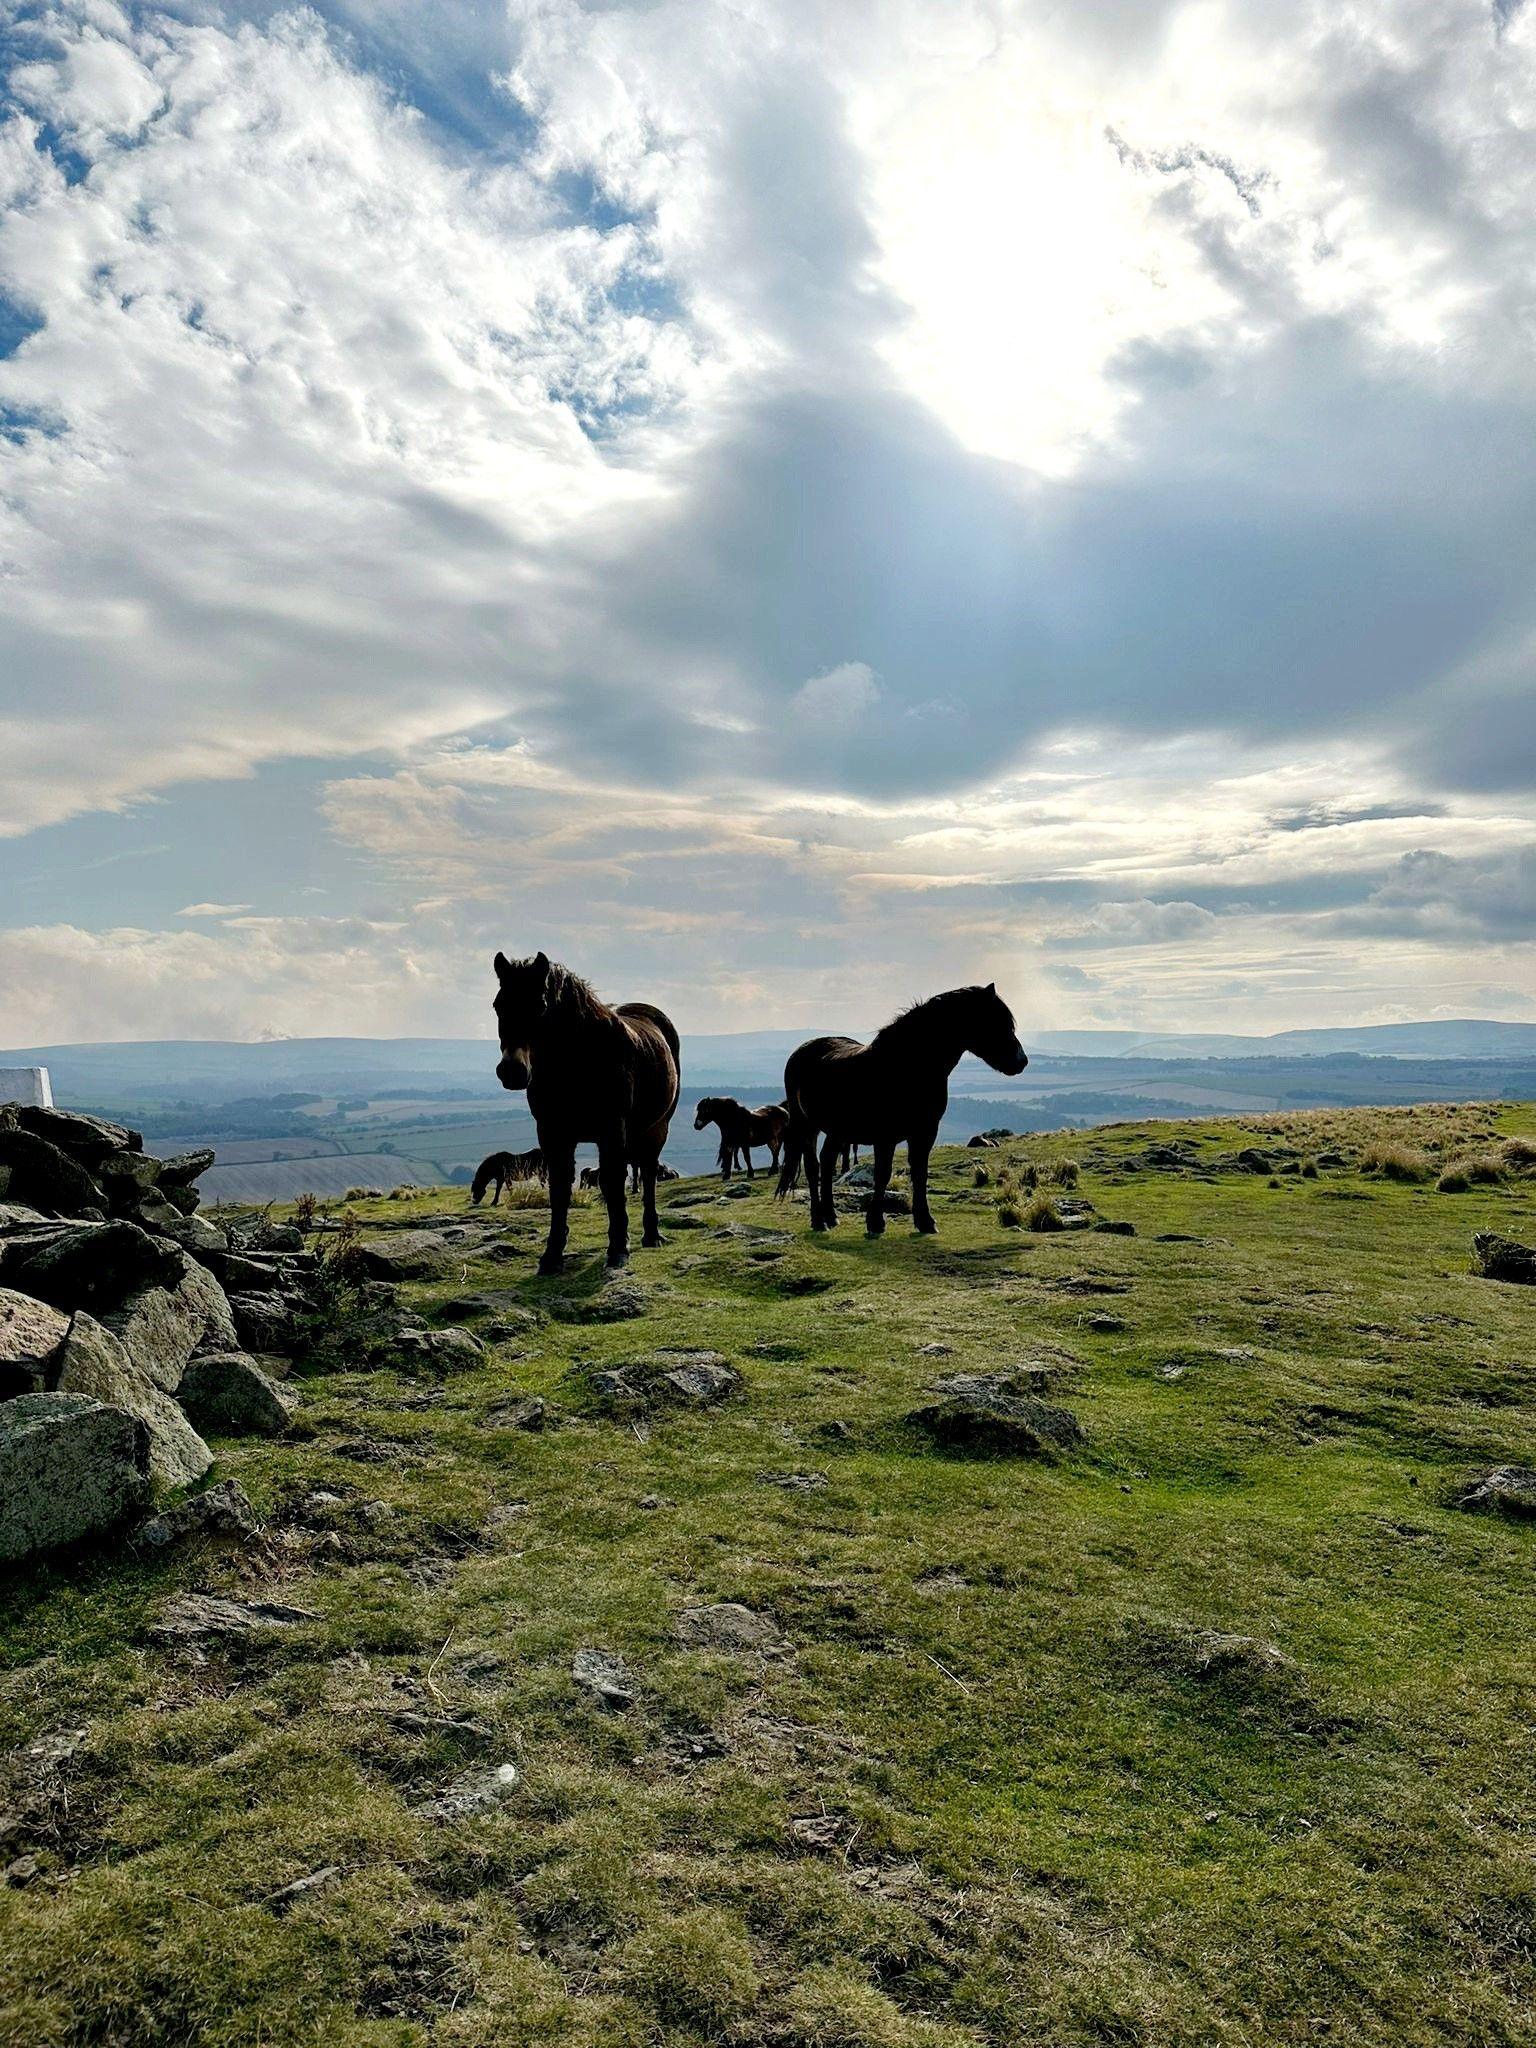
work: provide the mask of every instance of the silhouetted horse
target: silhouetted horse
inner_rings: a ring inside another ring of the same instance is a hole
[[[598,1146],[600,1183],[609,1215],[607,1265],[622,1266],[629,1258],[625,1170],[633,1162],[643,1183],[643,1244],[661,1244],[654,1192],[660,1155],[678,1099],[680,1048],[676,1030],[662,1011],[641,1002],[609,1008],[583,979],[539,953],[533,960],[510,962],[499,952],[494,963],[499,985],[495,1003],[502,1057],[495,1071],[504,1088],[526,1090],[548,1171],[551,1216],[549,1236],[538,1271],[548,1275],[562,1271],[576,1146],[587,1141]]]
[[[927,1200],[927,1161],[948,1101],[947,1079],[960,1058],[969,1051],[1004,1074],[1018,1074],[1028,1065],[1009,1009],[991,984],[951,990],[910,1008],[877,1033],[868,1046],[842,1036],[806,1041],[789,1056],[785,1076],[790,1127],[778,1189],[781,1199],[793,1189],[802,1158],[806,1161],[813,1231],[836,1227],[833,1185],[839,1155],[850,1142],[870,1142],[874,1153],[874,1183],[865,1224],[871,1236],[884,1231],[883,1202],[897,1142],[907,1140],[915,1230],[928,1235],[937,1229]]]
[[[494,1181],[493,1207],[499,1204],[503,1188],[509,1182],[533,1179],[543,1181],[547,1178],[543,1155],[537,1147],[522,1153],[499,1152],[487,1156],[477,1169],[471,1187],[471,1201],[478,1206],[490,1184]]]
[[[697,1103],[694,1129],[701,1132],[711,1122],[718,1126],[721,1136],[718,1158],[722,1179],[728,1178],[739,1158],[743,1158],[748,1178],[755,1177],[751,1156],[752,1146],[766,1147],[770,1150],[772,1170],[778,1170],[781,1150],[789,1126],[789,1113],[782,1104],[767,1105],[751,1110],[734,1098],[704,1097]]]

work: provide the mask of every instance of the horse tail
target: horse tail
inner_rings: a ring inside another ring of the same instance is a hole
[[[814,1173],[815,1153],[815,1130],[799,1117],[791,1115],[784,1137],[779,1179],[775,1199],[784,1200],[796,1186],[802,1160],[806,1160],[808,1177]]]

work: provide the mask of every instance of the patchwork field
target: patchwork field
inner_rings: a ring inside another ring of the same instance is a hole
[[[1475,1486],[1490,1467],[1536,1465],[1535,1292],[1473,1275],[1473,1232],[1536,1240],[1536,1111],[1466,1106],[1114,1127],[937,1157],[938,1239],[866,1238],[859,1215],[812,1241],[802,1207],[700,1181],[666,1189],[668,1246],[604,1281],[599,1210],[577,1208],[569,1274],[533,1279],[544,1214],[517,1208],[443,1278],[407,1290],[424,1317],[481,1331],[485,1352],[445,1377],[404,1356],[370,1357],[369,1309],[344,1293],[286,1439],[216,1446],[265,1519],[262,1539],[127,1563],[85,1555],[15,1574],[0,1594],[0,1853],[29,1864],[0,1895],[0,2041],[18,2048],[686,2048],[1077,2048],[1077,2044],[1524,2044],[1536,2037],[1536,1525]],[[287,1615],[237,1637],[163,1638],[166,1603],[190,1589],[274,1603]],[[955,1374],[1007,1374],[1016,1430],[958,1427],[939,1383]],[[358,1206],[368,1228],[465,1216],[459,1191]],[[1080,1203],[1135,1235],[1008,1226]]]

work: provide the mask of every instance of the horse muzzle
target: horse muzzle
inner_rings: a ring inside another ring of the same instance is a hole
[[[505,1089],[516,1091],[526,1089],[530,1078],[530,1069],[527,1061],[517,1055],[508,1053],[499,1062],[496,1069],[497,1078]]]
[[[695,1131],[703,1131],[706,1127],[706,1119],[696,1116],[694,1127]]]
[[[1000,1071],[1007,1075],[1016,1075],[1023,1072],[1028,1065],[1028,1057],[1021,1046],[1016,1043],[1008,1060],[1000,1064]]]

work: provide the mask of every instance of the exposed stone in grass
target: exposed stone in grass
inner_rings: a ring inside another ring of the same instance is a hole
[[[600,1649],[582,1648],[577,1650],[572,1660],[571,1673],[573,1680],[601,1706],[607,1710],[622,1711],[633,1705],[637,1695],[636,1683],[622,1659]]]
[[[194,1642],[210,1638],[242,1638],[265,1629],[291,1627],[320,1619],[315,1611],[284,1602],[230,1598],[197,1592],[183,1592],[164,1601],[149,1629],[150,1636],[165,1642]]]
[[[1086,1327],[1096,1334],[1104,1335],[1123,1333],[1128,1326],[1123,1318],[1108,1312],[1099,1312],[1086,1317]]]
[[[44,1392],[25,1395],[0,1405],[0,1560],[15,1561],[114,1529],[144,1509],[149,1499],[149,1438],[142,1420],[76,1392]]]
[[[483,1362],[485,1355],[484,1343],[470,1331],[459,1327],[433,1330],[404,1331],[397,1340],[397,1349],[403,1356],[421,1358],[435,1370],[441,1372],[471,1368]]]
[[[825,1489],[829,1483],[827,1474],[817,1471],[761,1471],[757,1476],[757,1483],[778,1488],[784,1491],[799,1494],[812,1494]]]
[[[788,1647],[773,1621],[740,1603],[724,1602],[683,1609],[677,1619],[674,1632],[685,1647],[702,1649],[779,1651]]]
[[[514,1327],[531,1331],[548,1320],[541,1311],[522,1302],[517,1292],[511,1289],[481,1289],[458,1294],[434,1304],[431,1312],[438,1320],[452,1322],[474,1319],[482,1315],[496,1315],[510,1332]]]
[[[504,1763],[467,1770],[454,1779],[440,1792],[414,1809],[421,1818],[440,1823],[455,1821],[492,1812],[516,1794],[521,1775],[513,1762]]]
[[[277,1913],[283,1913],[301,1900],[324,1888],[342,1874],[341,1865],[323,1866],[294,1881],[268,1896],[264,1903]]]
[[[1083,1432],[1075,1416],[1066,1408],[1030,1395],[1011,1392],[1012,1376],[995,1376],[972,1376],[974,1391],[954,1392],[941,1402],[911,1412],[907,1423],[942,1448],[984,1455],[1047,1457],[1081,1443]]]
[[[181,1380],[177,1399],[199,1429],[215,1435],[282,1435],[298,1405],[297,1395],[288,1387],[269,1378],[249,1355],[240,1352],[205,1353],[191,1360]]]
[[[542,1396],[528,1395],[499,1405],[488,1411],[485,1419],[490,1426],[503,1429],[513,1429],[538,1433],[555,1426],[559,1419]]]
[[[646,1292],[636,1281],[620,1278],[608,1278],[592,1293],[555,1295],[547,1298],[543,1304],[551,1316],[566,1323],[601,1323],[638,1318],[646,1313],[651,1303]]]
[[[658,1397],[675,1399],[692,1406],[710,1406],[724,1400],[740,1386],[740,1377],[719,1354],[702,1352],[684,1358],[678,1364],[660,1372],[652,1384],[652,1391]]]
[[[1536,1285],[1536,1249],[1493,1232],[1482,1232],[1473,1238],[1474,1266],[1482,1277],[1515,1284]]]
[[[441,1233],[415,1228],[396,1230],[387,1236],[365,1238],[355,1245],[350,1255],[357,1271],[370,1278],[394,1282],[438,1277],[447,1270],[452,1248]]]
[[[1452,1505],[1465,1511],[1498,1515],[1514,1519],[1536,1519],[1536,1469],[1506,1465],[1491,1468],[1476,1475],[1454,1494]]]
[[[1099,1234],[1127,1237],[1134,1237],[1136,1233],[1135,1225],[1127,1221],[1100,1218],[1092,1222],[1092,1229]]]
[[[220,1536],[247,1539],[259,1535],[261,1525],[247,1494],[235,1481],[226,1479],[197,1495],[144,1521],[134,1533],[133,1544],[142,1551],[164,1550],[197,1537]]]

